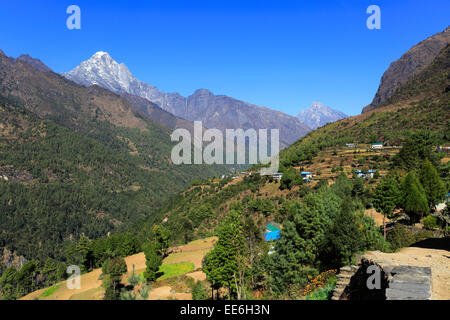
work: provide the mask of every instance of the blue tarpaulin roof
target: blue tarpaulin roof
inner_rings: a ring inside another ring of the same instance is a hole
[[[280,239],[280,230],[275,230],[277,231],[272,231],[264,234],[265,239],[267,242],[272,241],[278,239]]]

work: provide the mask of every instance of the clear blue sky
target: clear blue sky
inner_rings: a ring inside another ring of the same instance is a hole
[[[276,109],[294,115],[317,100],[351,115],[360,113],[362,107],[371,102],[383,73],[392,61],[397,59],[412,46],[429,36],[445,29],[449,25],[450,0],[405,0],[293,1],[274,0],[178,1],[110,1],[58,0],[50,1],[0,0],[0,47],[7,55],[16,57],[24,52],[39,58],[56,72],[68,71],[98,51],[107,51],[119,62],[124,62],[138,79],[152,84],[167,92],[178,92],[186,97],[199,88],[206,88],[217,94],[225,94],[251,103]],[[66,26],[66,8],[73,3],[81,7],[82,30],[68,30]],[[381,7],[381,30],[367,30],[366,25],[366,9],[371,3]]]

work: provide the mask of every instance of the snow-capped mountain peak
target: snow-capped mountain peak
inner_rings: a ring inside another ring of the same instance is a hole
[[[117,63],[107,52],[100,51],[96,53],[89,59],[83,62],[73,70],[62,74],[65,77],[73,81],[86,86],[96,84],[116,92],[129,92],[131,85],[137,81],[132,75],[126,65]]]
[[[245,128],[249,127],[257,129],[262,128],[268,129],[281,128],[280,133],[281,146],[286,146],[305,135],[310,130],[295,117],[276,111],[260,107],[222,95],[217,97],[211,92],[205,89],[200,89],[188,97],[184,97],[177,93],[167,93],[149,84],[136,79],[125,64],[116,62],[107,52],[100,51],[96,53],[89,59],[70,71],[61,75],[83,86],[98,85],[125,97],[129,95],[146,99],[166,111],[180,118],[190,121],[201,120],[206,128],[217,128],[221,130],[236,128]]]
[[[301,111],[297,116],[298,119],[312,129],[316,129],[329,123],[337,121],[348,117],[347,115],[337,110],[335,110],[325,105],[318,101],[314,101],[311,106],[307,109]]]

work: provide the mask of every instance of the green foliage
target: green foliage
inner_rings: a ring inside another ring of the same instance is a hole
[[[204,258],[203,263],[203,270],[207,276],[208,281],[210,282],[213,288],[218,289],[222,287],[228,288],[228,292],[229,298],[236,289],[235,279],[242,270],[242,257],[245,256],[245,243],[244,228],[240,215],[237,211],[231,210],[222,223],[217,233],[219,238],[214,247]]]
[[[135,270],[135,266],[133,263],[132,268],[132,272],[130,276],[131,277],[128,277],[127,281],[134,287],[139,284],[140,280],[139,276],[136,275]]]
[[[0,136],[0,174],[8,173],[9,182],[0,181],[0,247],[12,248],[27,259],[38,259],[43,263],[49,257],[59,262],[70,260],[65,254],[64,246],[77,241],[84,235],[88,239],[98,239],[110,233],[124,232],[135,224],[141,225],[144,219],[151,225],[160,220],[161,215],[157,212],[164,202],[187,186],[195,178],[204,178],[225,170],[214,166],[176,166],[169,162],[172,143],[167,129],[153,122],[142,119],[144,126],[140,129],[115,126],[105,121],[91,119],[88,115],[66,110],[66,106],[74,102],[75,111],[78,102],[71,101],[70,95],[61,95],[70,101],[55,105],[51,94],[36,98],[51,97],[44,105],[54,110],[51,120],[43,120],[10,99],[0,96],[0,122],[12,130]],[[100,266],[106,257],[91,257],[81,251],[76,253],[75,264],[82,263],[85,271]],[[113,254],[124,256],[136,251],[127,245],[122,248],[113,248]]]
[[[160,274],[162,274],[158,279],[158,280],[162,280],[168,278],[174,277],[188,273],[194,270],[194,264],[190,262],[184,262],[186,263],[167,264],[161,265],[159,269]]]
[[[387,237],[393,251],[395,251],[401,248],[410,246],[415,243],[428,238],[433,238],[433,233],[429,231],[414,231],[409,227],[405,225],[399,223],[394,226],[392,230],[388,232]]]
[[[163,260],[162,254],[160,248],[161,248],[159,242],[153,241],[144,245],[144,252],[146,259],[146,269],[144,273],[144,277],[147,282],[152,282],[156,281],[160,274],[159,270]]]
[[[167,250],[168,250],[171,238],[171,232],[165,227],[161,225],[155,225],[152,231],[159,248],[159,254],[163,257],[167,256]]]
[[[195,300],[208,300],[208,294],[205,287],[201,281],[197,281],[193,287],[192,288],[192,299]]]
[[[116,257],[107,261],[102,268],[104,274],[103,283],[106,288],[105,293],[104,300],[120,300],[120,284],[122,277],[127,271],[127,266],[124,259],[120,257]]]
[[[444,197],[446,193],[446,189],[443,182],[442,182],[436,169],[430,161],[427,158],[423,163],[420,173],[420,180],[426,195],[428,202],[429,207],[433,207],[439,203]]]
[[[356,223],[355,212],[350,199],[345,199],[342,204],[340,212],[336,217],[333,226],[327,235],[329,242],[329,246],[327,250],[341,265],[351,264],[351,260],[354,254],[362,249],[363,241],[363,236],[361,231]]]
[[[438,218],[430,215],[422,219],[422,221],[421,221],[425,229],[432,230],[437,228],[440,226]]]
[[[45,290],[39,297],[42,298],[48,297],[54,294],[56,291],[61,285],[55,285]]]
[[[340,199],[331,193],[322,192],[316,195],[307,195],[306,204],[296,201],[292,201],[287,207],[287,213],[290,219],[283,223],[283,229],[281,232],[281,239],[277,240],[275,248],[275,253],[269,256],[269,275],[268,282],[275,295],[279,296],[289,291],[289,287],[293,285],[298,285],[302,286],[306,285],[308,278],[317,274],[319,265],[318,258],[322,247],[325,243],[326,235],[332,224],[332,220],[336,214],[340,205]]]
[[[427,130],[419,130],[413,134],[406,140],[405,144],[397,155],[393,158],[393,162],[396,167],[402,168],[408,171],[418,170],[422,167],[422,163],[426,160],[432,161],[436,167],[439,165],[439,159],[433,149],[436,144],[437,140],[436,136],[431,132]]]
[[[395,179],[389,177],[382,180],[377,186],[374,193],[373,198],[373,204],[375,208],[386,216],[390,217],[396,207],[400,202],[401,194],[398,183]]]
[[[291,168],[284,172],[280,182],[280,189],[282,190],[287,189],[291,190],[293,186],[300,185],[302,185],[304,182],[301,176],[302,175],[297,174],[295,170]]]
[[[409,172],[406,176],[403,181],[402,185],[403,195],[404,195],[403,202],[403,208],[410,218],[412,223],[418,222],[422,217],[428,213],[429,209],[427,200],[425,192],[419,180],[414,172]]]
[[[337,277],[332,277],[328,282],[326,286],[322,288],[320,288],[314,291],[309,295],[306,296],[306,300],[330,300],[332,294],[336,286],[337,282]]]

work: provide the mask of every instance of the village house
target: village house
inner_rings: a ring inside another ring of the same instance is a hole
[[[281,179],[283,175],[282,173],[277,173],[279,172],[272,174],[271,177],[276,180],[281,180]]]
[[[312,179],[312,173],[310,172],[302,172],[300,173],[304,181],[307,182]]]
[[[383,148],[383,144],[381,143],[372,143],[371,145],[371,149],[381,149]]]
[[[270,222],[266,227],[266,232],[264,233],[264,237],[267,242],[270,242],[275,240],[280,239],[281,235],[280,236],[281,229],[281,225],[274,222]]]
[[[355,172],[357,176],[357,177],[364,178],[374,178],[374,175],[376,171],[377,170],[373,170],[371,169],[366,172],[368,173],[364,173],[360,170],[356,170]]]
[[[371,169],[369,170],[368,171],[366,175],[366,178],[373,178],[376,171]]]

